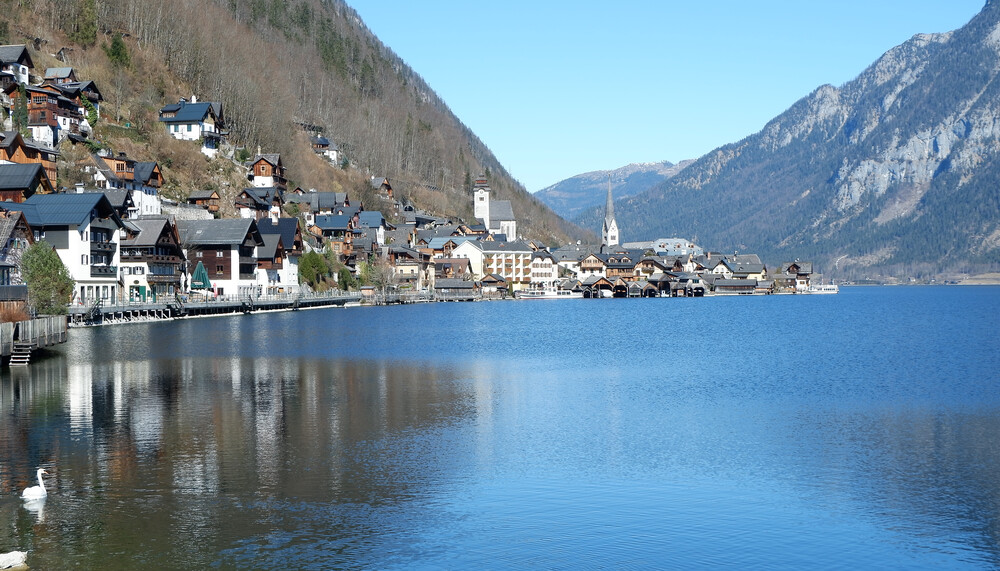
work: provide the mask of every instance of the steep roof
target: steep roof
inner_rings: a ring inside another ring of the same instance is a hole
[[[256,155],[254,159],[250,160],[245,163],[246,166],[251,166],[262,160],[274,166],[279,166],[280,162],[280,154],[274,153],[268,154],[260,154]]]
[[[352,217],[347,215],[321,215],[315,217],[315,226],[319,227],[322,230],[348,230],[349,228],[350,221]]]
[[[263,241],[263,245],[259,249],[257,255],[258,259],[272,259],[276,257],[278,253],[278,248],[279,244],[284,245],[281,236],[278,234],[263,234],[262,232],[261,237]]]
[[[514,216],[510,200],[491,200],[489,208],[490,221],[512,221],[516,220]]]
[[[263,218],[258,221],[258,230],[262,235],[271,234],[277,234],[281,236],[285,248],[292,248],[294,243],[295,237],[299,227],[299,218],[277,218],[277,224],[270,218]]]
[[[90,221],[91,212],[96,210],[98,216],[102,218],[111,218],[120,226],[121,221],[106,196],[102,193],[75,193],[73,194],[35,194],[22,203],[4,203],[4,207],[10,210],[18,210],[23,212],[28,222],[34,227],[53,226],[83,225]]]
[[[227,245],[242,244],[249,234],[258,246],[263,244],[261,237],[254,220],[246,218],[238,219],[183,220],[177,222],[181,243],[185,245]]]
[[[366,226],[370,228],[375,228],[386,225],[386,222],[384,217],[380,211],[359,211],[359,226]]]
[[[168,224],[168,220],[164,218],[159,218],[155,219],[135,219],[128,221],[139,230],[139,234],[133,238],[121,241],[121,246],[155,246],[163,232]]]
[[[133,178],[143,183],[147,183],[152,177],[157,164],[156,162],[134,162]]]
[[[40,176],[46,176],[40,163],[20,164],[14,163],[12,164],[0,164],[0,190],[17,190],[31,188],[33,182]]]
[[[32,69],[34,66],[29,53],[25,45],[21,44],[15,45],[4,45],[0,46],[0,62],[5,63],[13,63],[18,62],[22,63]]]
[[[53,67],[46,69],[44,77],[46,79],[63,79],[68,78],[74,75],[72,67]]]

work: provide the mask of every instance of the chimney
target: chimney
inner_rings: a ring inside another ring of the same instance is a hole
[[[84,191],[84,183],[80,182],[75,184],[75,189],[76,193],[83,193]]]
[[[196,95],[192,95],[191,99],[191,103],[197,103],[197,97]]]

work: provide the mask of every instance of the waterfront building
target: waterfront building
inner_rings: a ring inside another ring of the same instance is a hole
[[[257,249],[265,244],[254,219],[240,218],[236,219],[200,220],[177,220],[178,232],[188,263],[187,272],[193,272],[200,261],[203,265],[217,295],[235,294],[242,295],[258,295],[262,292],[257,280]]]
[[[74,303],[88,304],[97,300],[114,301],[120,293],[118,267],[120,259],[119,236],[124,224],[105,195],[101,193],[71,193],[67,194],[35,194],[22,203],[3,204],[5,208],[22,212],[33,231],[35,242],[43,239],[54,247],[76,284],[73,299]]]
[[[120,276],[126,298],[131,301],[165,301],[182,291],[182,272],[184,256],[176,226],[167,217],[131,219],[126,226],[133,230],[127,232],[129,236],[121,241]]]

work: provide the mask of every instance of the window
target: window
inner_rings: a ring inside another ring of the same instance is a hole
[[[89,261],[88,260],[88,256],[86,255],[81,255],[81,264],[84,265],[88,265]]]
[[[217,250],[216,253],[216,257],[224,257],[225,255],[225,253],[221,250]]]
[[[216,268],[216,272],[218,275],[222,275],[224,270],[224,267],[221,265],[217,265]]]
[[[187,127],[187,132],[191,132],[192,130],[192,125],[188,124]]]
[[[196,256],[198,258],[202,258],[203,256],[203,252],[201,251],[197,251]]]

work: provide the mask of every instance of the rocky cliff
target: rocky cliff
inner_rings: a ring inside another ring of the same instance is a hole
[[[623,233],[638,239],[663,235],[688,235],[710,248],[755,250],[772,260],[810,257],[828,274],[847,278],[891,274],[919,277],[994,270],[1000,265],[1000,101],[1000,6],[991,1],[964,28],[948,33],[916,36],[888,52],[855,79],[840,87],[821,86],[745,140],[716,149],[652,190],[620,201],[615,207]],[[585,213],[577,220],[587,227],[599,226],[600,208]]]

